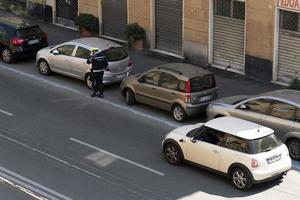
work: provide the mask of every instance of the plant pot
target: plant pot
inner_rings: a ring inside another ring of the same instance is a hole
[[[81,27],[80,30],[80,35],[83,37],[89,37],[93,36],[93,33],[89,31],[83,27]]]
[[[143,40],[136,40],[132,42],[131,46],[133,50],[143,50]]]

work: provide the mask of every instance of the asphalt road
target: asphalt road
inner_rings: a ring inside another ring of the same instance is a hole
[[[177,167],[169,164],[164,160],[161,151],[161,142],[165,134],[179,125],[172,120],[169,113],[141,105],[130,107],[126,106],[119,93],[118,85],[107,86],[104,100],[89,97],[90,91],[87,90],[82,82],[58,75],[47,77],[40,76],[30,60],[11,65],[0,64],[0,175],[30,191],[35,198],[88,200],[105,199],[121,200],[150,199],[160,200],[169,199],[189,200],[194,199],[250,199],[263,200],[300,199],[299,187],[300,172],[293,170],[280,182],[276,181],[269,183],[257,185],[254,189],[248,192],[240,192],[234,189],[226,178],[219,176],[207,171],[186,165]],[[0,186],[0,199],[28,199],[27,194],[20,193],[4,184]],[[229,91],[230,86],[228,81],[238,81],[229,77],[219,76],[218,80],[224,83],[220,89],[222,96],[229,95],[242,92],[242,88]],[[188,123],[203,121],[202,116],[189,121]],[[257,88],[257,92],[270,89],[266,87]],[[135,73],[144,70],[136,66]],[[139,56],[133,55],[133,59],[143,59]],[[159,61],[153,59],[153,64]]]

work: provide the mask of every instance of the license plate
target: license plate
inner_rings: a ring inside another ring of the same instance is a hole
[[[39,43],[39,39],[34,39],[36,40],[30,40],[28,41],[28,45],[36,44]]]
[[[198,100],[199,102],[203,102],[211,100],[211,96],[209,95],[207,96],[199,97]]]
[[[267,163],[270,164],[280,160],[281,158],[281,154],[277,155],[276,155],[269,158],[267,158]]]
[[[122,79],[126,77],[126,74],[122,74],[120,75],[116,75],[116,79]]]

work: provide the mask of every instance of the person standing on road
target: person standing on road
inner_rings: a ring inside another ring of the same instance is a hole
[[[108,63],[105,54],[102,52],[98,52],[98,50],[97,48],[93,48],[91,54],[91,55],[87,61],[87,64],[92,64],[91,73],[92,88],[93,92],[91,95],[91,97],[93,97],[97,96],[101,98],[105,97],[104,96],[103,94],[104,90],[103,79],[104,72],[108,67]]]

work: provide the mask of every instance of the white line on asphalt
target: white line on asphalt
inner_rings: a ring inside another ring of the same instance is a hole
[[[90,148],[101,152],[105,154],[106,154],[118,159],[133,165],[135,166],[151,172],[161,176],[164,176],[165,174],[159,171],[155,170],[151,168],[138,163],[133,161],[117,155],[107,151],[94,146],[80,140],[74,138],[70,138],[68,139],[74,142]]]
[[[4,114],[9,116],[13,116],[13,114],[8,112],[1,109],[0,108],[0,112]]]
[[[77,94],[81,95],[85,97],[90,97],[85,94],[77,90],[70,87],[65,86],[43,78],[15,69],[14,68],[10,68],[4,65],[0,65],[1,68],[6,70],[14,72],[16,74],[17,74],[28,77],[32,79],[46,83],[52,86],[70,91]],[[162,123],[174,128],[177,128],[179,125],[175,123],[149,115],[133,109],[126,106],[121,105],[104,99],[100,99],[98,98],[94,100],[100,101],[106,104],[111,105],[120,109],[122,109],[130,112],[143,117]]]
[[[2,180],[20,190],[28,194],[31,194],[31,196],[36,196],[34,197],[38,199],[42,199],[61,200],[59,199],[68,200],[72,200],[72,199],[55,191],[44,186],[40,184],[26,178],[20,175],[5,168],[0,166],[0,177],[3,177]]]

